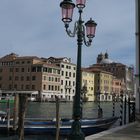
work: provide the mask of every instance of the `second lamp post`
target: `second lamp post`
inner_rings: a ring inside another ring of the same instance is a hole
[[[82,80],[81,71],[81,59],[82,47],[83,41],[86,46],[90,46],[93,38],[95,35],[96,23],[91,19],[85,23],[85,27],[84,25],[84,21],[82,19],[82,15],[83,9],[85,6],[86,0],[76,0],[76,6],[78,9],[79,14],[79,18],[75,23],[73,32],[72,33],[70,29],[69,31],[69,24],[72,20],[73,10],[75,8],[75,4],[71,1],[73,0],[63,0],[60,4],[61,9],[62,7],[62,21],[64,22],[67,34],[71,37],[75,37],[76,34],[77,36],[77,44],[78,48],[77,55],[77,60],[76,79],[76,90],[74,98],[73,107],[73,120],[72,129],[71,133],[69,137],[69,140],[84,140],[85,138],[84,134],[81,129],[81,125],[80,120],[82,118],[82,114],[81,95],[81,78]],[[86,37],[87,35],[88,41],[86,41]],[[85,33],[86,31],[86,36],[85,37]],[[85,29],[86,26],[86,30]]]

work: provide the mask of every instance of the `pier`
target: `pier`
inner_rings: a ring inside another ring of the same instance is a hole
[[[96,134],[86,137],[86,139],[84,140],[139,140],[140,138],[140,122],[133,122],[135,123],[126,124],[128,125],[120,126],[115,128],[109,129],[111,130],[104,131],[100,133]]]

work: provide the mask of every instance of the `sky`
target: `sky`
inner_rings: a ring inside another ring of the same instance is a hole
[[[64,25],[61,19],[62,18],[61,13],[60,2],[63,0],[0,0],[0,57],[4,56],[11,53],[15,53],[21,56],[32,56],[45,57],[47,58],[52,56],[55,57],[66,57],[71,58],[72,62],[76,64],[77,58],[77,38],[71,38],[66,34],[65,30]],[[115,61],[128,65],[135,65],[135,0],[87,0],[86,5],[83,11],[82,17],[85,22],[91,18],[97,23],[96,34],[91,46],[87,48],[83,43],[82,50],[82,66],[85,67],[96,63],[96,59],[98,54],[108,52],[109,58]],[[75,7],[73,15],[73,20],[70,24],[70,29],[73,30],[74,23],[78,18],[78,11]],[[73,0],[74,3],[76,0]]]

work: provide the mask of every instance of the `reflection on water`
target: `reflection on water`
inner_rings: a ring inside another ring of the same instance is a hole
[[[29,136],[25,136],[25,140],[55,140],[55,137],[53,136],[39,135],[40,136],[31,135],[27,135]],[[0,140],[19,140],[18,137],[19,136],[0,136]],[[66,138],[61,138],[61,140],[66,140]]]
[[[29,102],[27,110],[26,117],[40,118],[44,118],[48,119],[55,118],[56,112],[56,107],[55,103],[46,102],[42,103],[34,102]],[[97,116],[97,104],[93,102],[89,102],[87,103],[83,103],[83,118],[96,118]],[[70,102],[66,102],[68,103],[60,103],[60,117],[63,118],[71,118],[72,114],[72,103]],[[104,102],[100,104],[103,110],[103,115],[104,117],[108,117],[112,116],[112,103],[110,102]],[[25,140],[55,140],[55,138],[51,136],[45,136],[41,135],[39,136],[25,136]],[[9,137],[0,136],[0,140],[18,140],[17,136],[13,136]],[[119,116],[119,110],[120,108],[118,103],[117,102],[115,109],[116,110],[115,113],[116,116]],[[0,110],[6,111],[6,104],[2,103],[0,105]],[[11,115],[13,112],[13,104],[11,104]],[[64,138],[61,138],[61,140],[63,139],[64,140]]]

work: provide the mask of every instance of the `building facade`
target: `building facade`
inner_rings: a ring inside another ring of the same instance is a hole
[[[113,61],[110,58],[109,60],[109,56],[108,53],[102,54],[104,53],[102,53],[98,55],[97,59],[97,63],[92,65],[92,66],[89,67],[89,69],[92,68],[90,69],[95,68],[99,69],[109,72],[111,72],[113,75],[114,76],[118,79],[122,80],[123,81],[124,79],[125,84],[126,88],[125,86],[125,92],[130,93],[128,94],[133,94],[134,92],[134,70],[133,66],[129,66],[131,67],[124,65],[124,64]]]
[[[32,94],[34,91],[38,92],[39,95],[41,99],[46,99],[51,98],[55,99],[55,95],[60,95],[58,96],[62,97],[60,90],[60,69],[59,67],[48,63],[43,61],[42,59],[35,56],[19,56],[13,53],[10,54],[5,56],[1,58],[0,59],[0,87],[1,91],[9,93],[9,91],[20,92],[21,92],[25,93],[30,91]]]
[[[92,68],[87,68],[88,70],[89,71],[94,73],[95,74],[94,83],[95,81],[94,86],[95,101],[96,100],[100,99],[100,101],[112,101],[112,88],[113,74],[109,72],[98,69]]]
[[[118,79],[115,77],[113,77],[112,86],[112,94],[114,94],[116,99],[118,99],[119,98],[122,91],[125,91],[126,86],[124,80],[120,79]]]
[[[90,72],[85,69],[82,69],[82,86],[83,100],[86,101],[94,101],[95,100],[94,89],[94,85],[95,87],[94,82],[94,73]]]
[[[72,63],[71,64],[71,59],[70,59],[66,57],[60,58],[51,57],[46,60],[53,64],[56,64],[59,68],[60,66],[61,74],[61,84],[60,89],[62,96],[63,94],[63,99],[67,101],[73,101],[73,97],[75,94],[76,78],[76,65]]]

